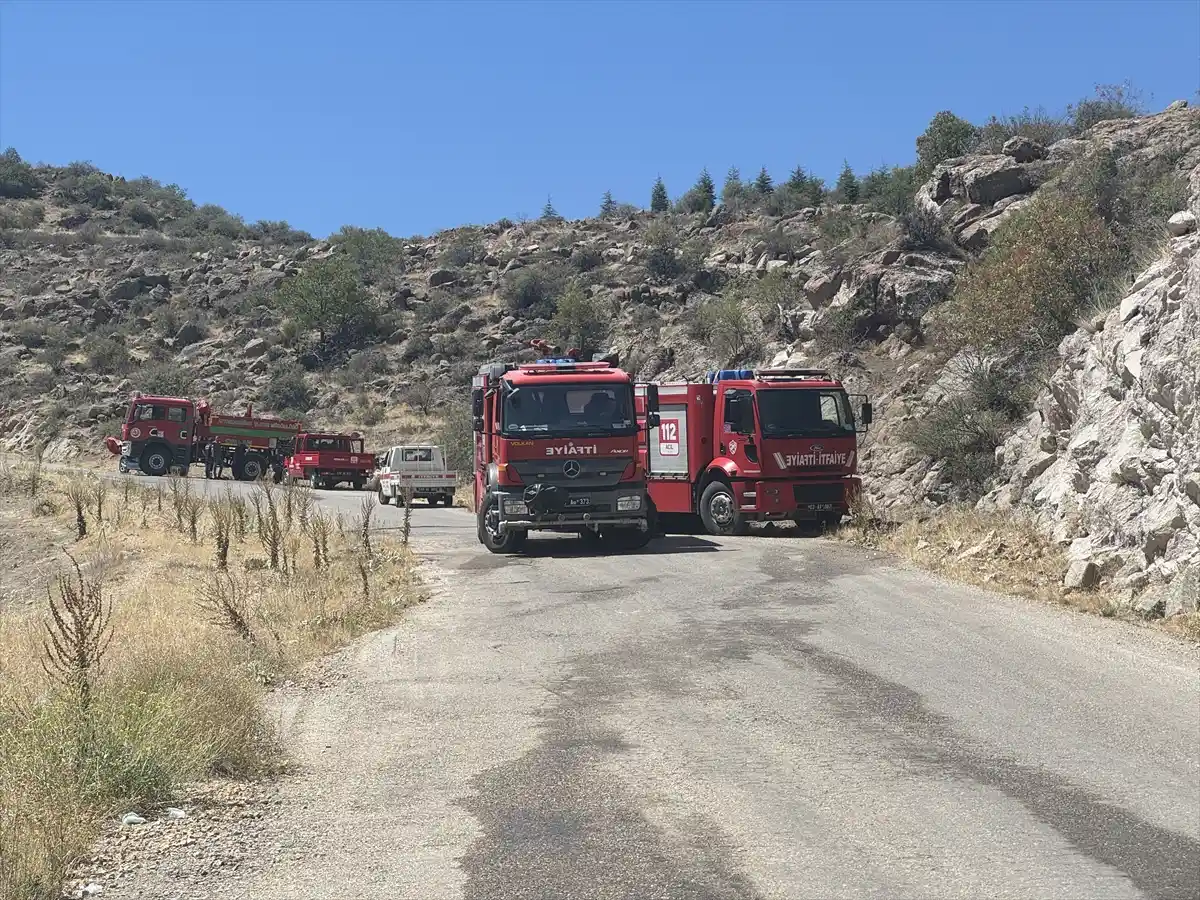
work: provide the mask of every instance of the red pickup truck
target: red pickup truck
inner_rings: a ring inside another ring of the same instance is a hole
[[[294,453],[284,461],[287,476],[294,480],[307,480],[312,488],[331,488],[345,482],[360,491],[372,475],[375,465],[375,460],[372,454],[365,452],[363,438],[358,432],[349,434],[303,433],[297,435]]]

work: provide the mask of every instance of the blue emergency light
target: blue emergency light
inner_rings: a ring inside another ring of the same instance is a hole
[[[547,358],[543,359],[538,359],[535,364],[542,365],[552,365],[577,364],[577,360],[570,358]]]
[[[707,376],[709,384],[720,381],[731,380],[746,380],[753,379],[754,375],[754,370],[750,369],[724,369],[713,372],[709,372]]]

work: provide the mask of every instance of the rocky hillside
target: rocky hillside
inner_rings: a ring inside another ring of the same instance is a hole
[[[963,129],[939,116],[918,142],[919,165],[842,182],[831,192],[798,172],[787,184],[727,182],[722,204],[706,203],[703,180],[670,211],[650,212],[609,205],[601,218],[567,222],[554,215],[405,239],[349,227],[320,242],[279,223],[246,224],[215,207],[196,206],[176,187],[114,178],[87,166],[28,167],[10,152],[0,172],[0,438],[10,450],[50,440],[53,455],[92,452],[134,389],[207,395],[217,407],[297,412],[322,425],[362,428],[376,442],[435,432],[456,413],[479,361],[522,355],[533,337],[586,348],[612,347],[641,378],[694,378],[717,363],[825,364],[875,400],[879,418],[862,454],[874,503],[891,514],[958,501],[1030,506],[1081,559],[1071,578],[1113,577],[1134,588],[1168,576],[1197,556],[1196,442],[1197,292],[1194,220],[1177,215],[1165,244],[1167,219],[1200,197],[1200,113],[1181,101],[1158,115],[1100,121],[1068,135],[1037,122],[972,130],[966,155],[930,151]]]

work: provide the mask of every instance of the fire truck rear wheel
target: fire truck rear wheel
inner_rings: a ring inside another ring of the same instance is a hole
[[[171,454],[166,448],[159,445],[152,445],[144,451],[140,461],[140,468],[146,474],[154,476],[162,476],[168,473],[171,460]]]
[[[378,501],[380,505],[389,505],[391,498],[386,494],[382,488],[379,488],[377,494]]]
[[[700,505],[700,513],[704,526],[709,533],[716,536],[728,536],[745,534],[748,529],[745,519],[737,509],[735,496],[731,487],[724,482],[718,480],[710,483],[703,492]]]
[[[258,481],[262,476],[266,467],[262,458],[256,455],[248,455],[244,460],[242,464],[241,479],[245,481]]]
[[[322,480],[314,470],[310,475],[309,478],[310,487],[315,490],[322,487]]]

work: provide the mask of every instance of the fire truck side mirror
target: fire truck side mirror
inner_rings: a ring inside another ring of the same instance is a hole
[[[659,390],[657,384],[646,384],[646,409],[647,413],[658,413],[660,408],[659,399]]]
[[[484,411],[484,393],[482,388],[476,388],[472,390],[472,415],[477,418],[482,418]]]
[[[869,426],[873,420],[873,408],[871,402],[863,402],[861,409],[861,421],[864,426]]]
[[[648,412],[646,415],[646,423],[647,429],[651,429],[659,427],[661,423],[660,414],[657,412]]]

